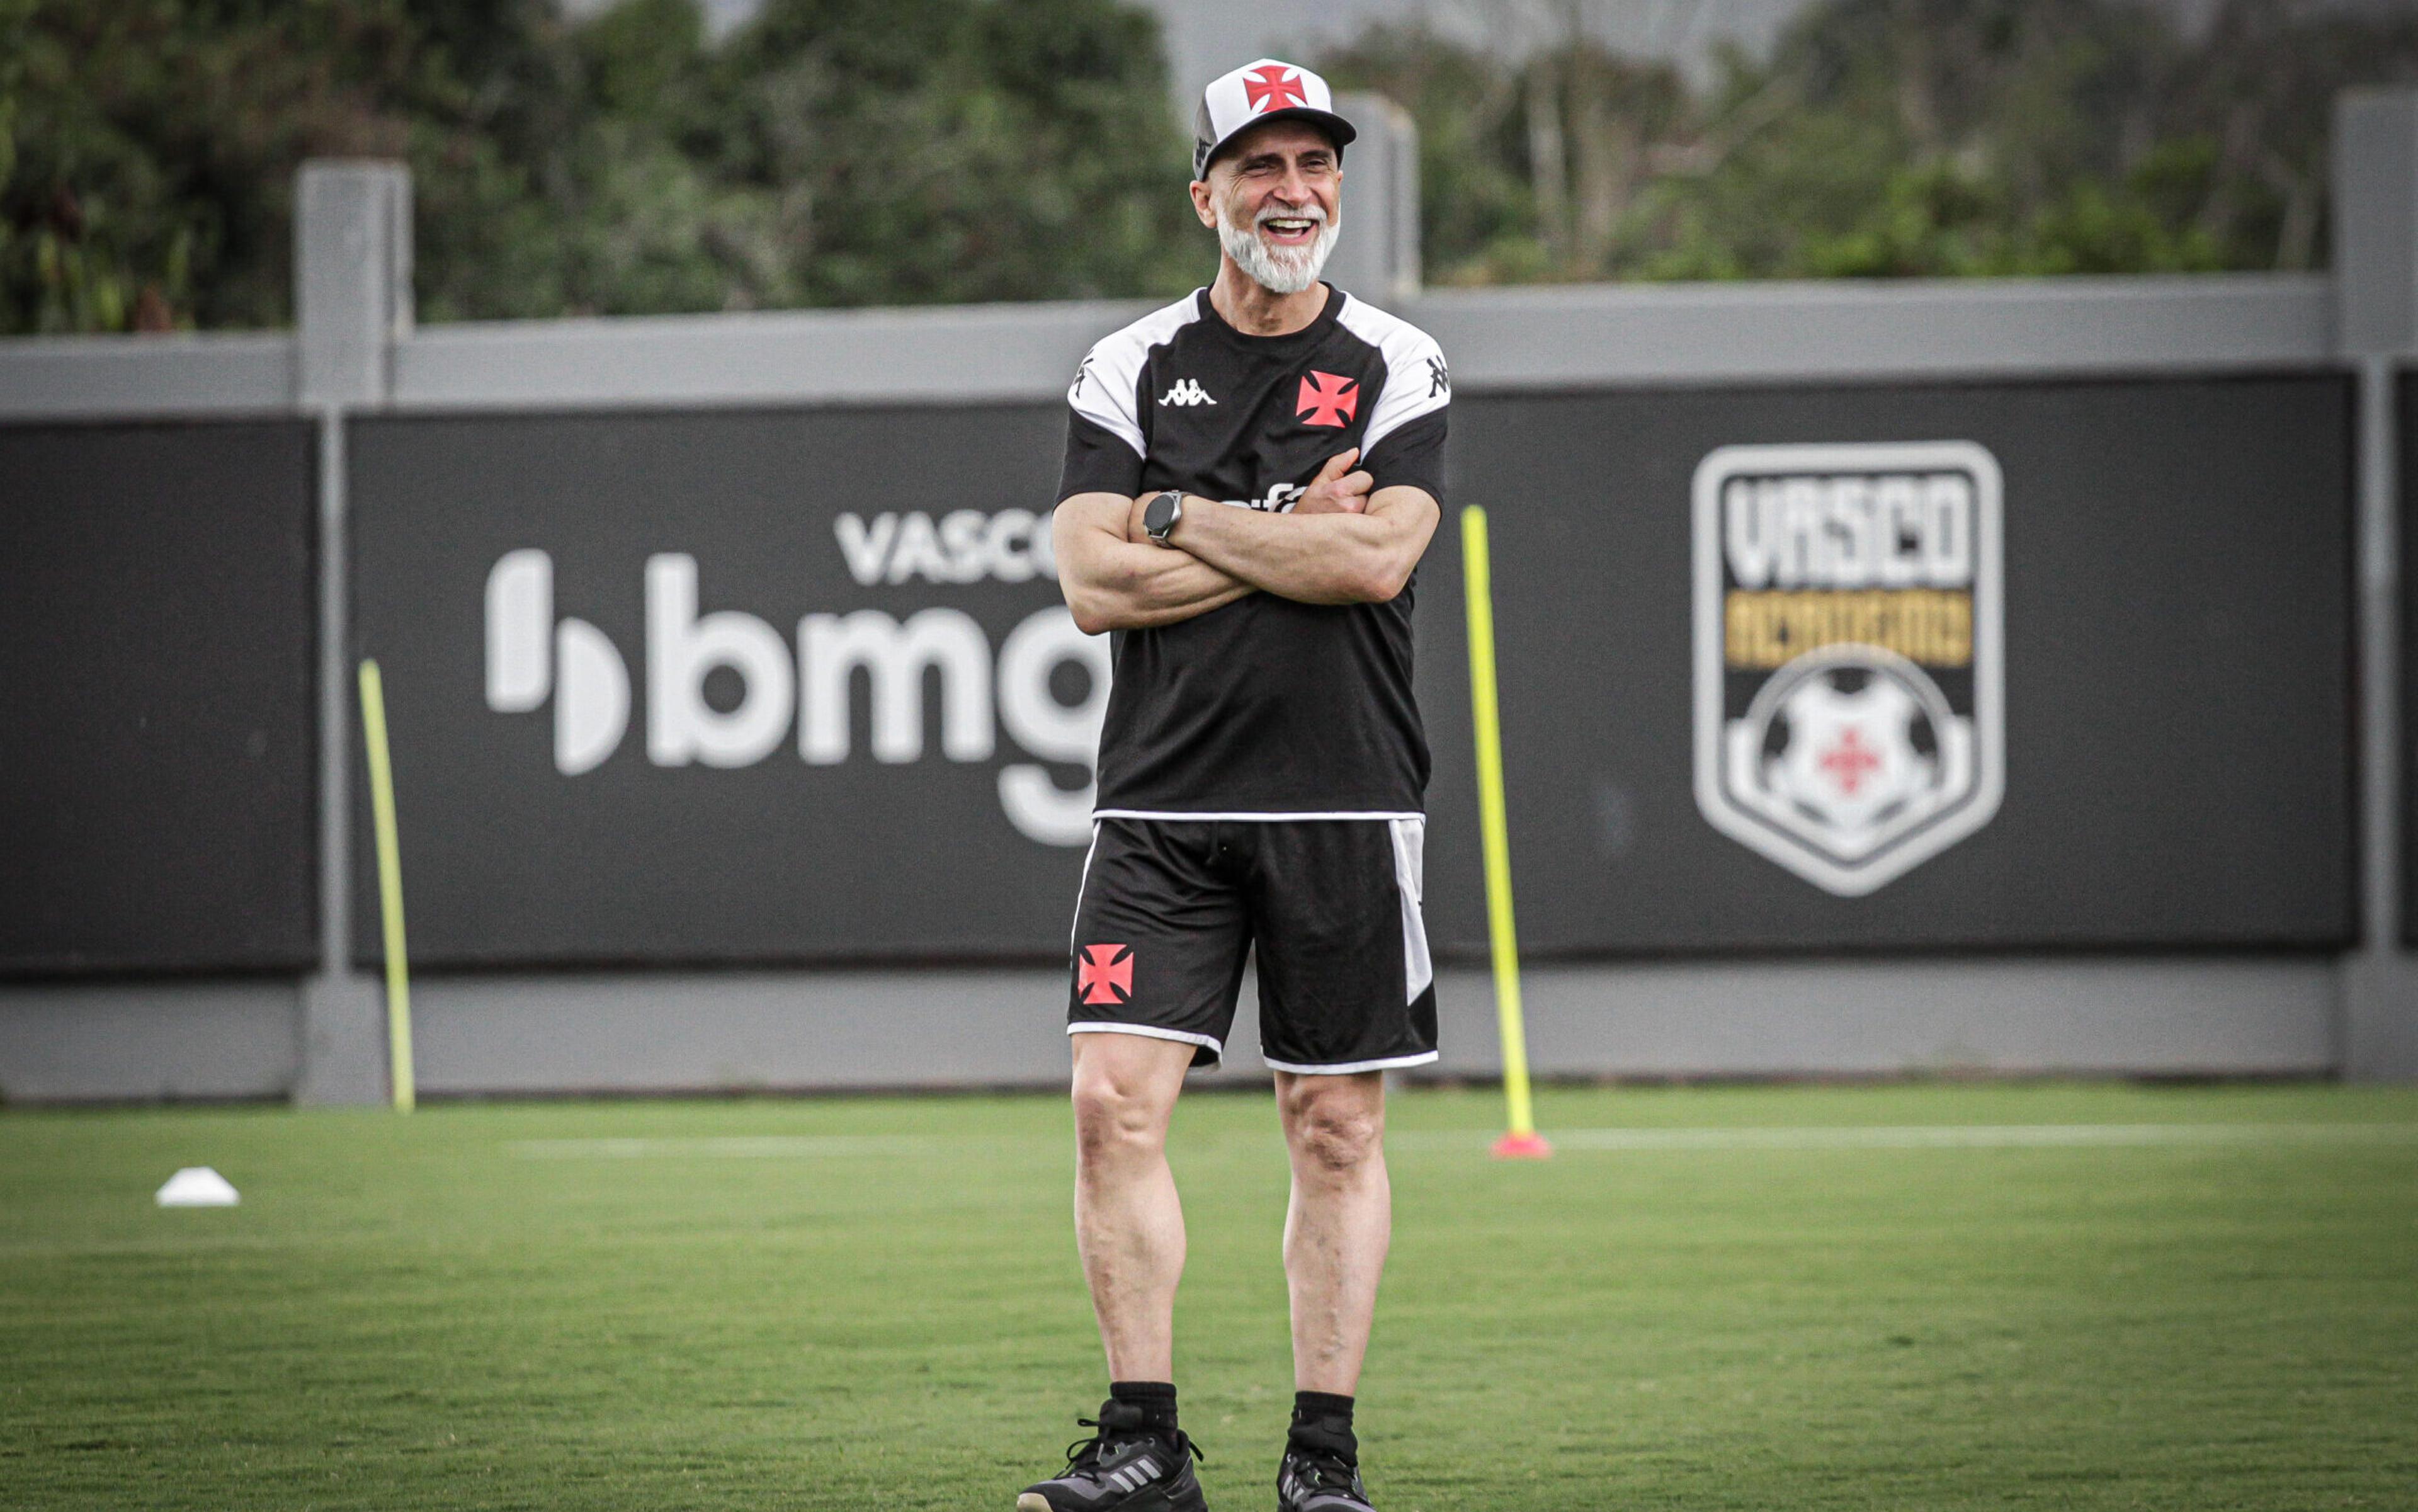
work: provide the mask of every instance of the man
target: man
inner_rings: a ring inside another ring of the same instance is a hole
[[[1297,1397],[1278,1481],[1282,1512],[1367,1512],[1352,1413],[1390,1229],[1381,1073],[1436,1059],[1432,974],[1419,909],[1427,748],[1412,692],[1411,578],[1438,522],[1448,380],[1441,352],[1427,335],[1318,280],[1339,228],[1342,150],[1354,137],[1317,74],[1266,58],[1211,83],[1197,114],[1192,202],[1223,251],[1215,283],[1098,343],[1079,371],[1053,536],[1061,585],[1079,627],[1115,633],[1113,684],[1101,743],[1094,833],[1076,909],[1069,1016],[1079,1148],[1076,1230],[1111,1376],[1111,1395],[1064,1473],[1021,1493],[1018,1512],[1163,1512],[1204,1506],[1172,1384],[1172,1305],[1185,1257],[1185,1225],[1163,1145],[1186,1070],[1221,1056],[1247,953],[1256,952],[1263,1055],[1274,1071],[1293,1179],[1284,1237]]]

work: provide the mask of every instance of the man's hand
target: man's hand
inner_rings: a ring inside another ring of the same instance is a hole
[[[1360,455],[1357,447],[1331,457],[1290,512],[1296,514],[1359,513],[1366,512],[1374,477],[1367,471],[1345,471]]]

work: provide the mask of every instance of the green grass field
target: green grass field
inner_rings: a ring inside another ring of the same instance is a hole
[[[2354,1089],[1942,1085],[1902,1088],[1546,1091],[1539,1121],[1565,1147],[1548,1165],[1490,1162],[1494,1097],[1446,1091],[1399,1096],[1391,1123],[1399,1230],[1360,1414],[1371,1489],[1383,1512],[1622,1508],[2407,1508],[2418,1505],[2418,1093]],[[1048,1469],[1104,1385],[1070,1235],[1068,1112],[1039,1097],[438,1107],[405,1117],[260,1109],[0,1113],[0,1503],[11,1507],[992,1508]],[[1190,1098],[1177,1125],[1192,1249],[1179,1324],[1179,1378],[1213,1507],[1265,1509],[1290,1389],[1278,1240],[1285,1187],[1272,1106],[1263,1095]],[[157,1211],[151,1190],[184,1164],[213,1164],[244,1191],[236,1210]],[[1986,1126],[1962,1136],[1856,1133],[1903,1125]]]

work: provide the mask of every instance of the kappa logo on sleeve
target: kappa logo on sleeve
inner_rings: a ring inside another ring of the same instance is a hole
[[[1985,826],[1997,811],[2005,784],[2000,470],[1989,451],[1971,442],[1724,446],[1703,459],[1694,477],[1695,784],[1698,807],[1714,827],[1828,892],[1844,897],[1868,894]]]
[[[1357,380],[1313,370],[1302,378],[1296,404],[1296,416],[1310,427],[1343,428],[1355,415],[1359,394]]]
[[[1135,964],[1131,945],[1104,943],[1082,946],[1078,967],[1078,987],[1082,1003],[1089,1005],[1120,1005],[1131,1000]]]

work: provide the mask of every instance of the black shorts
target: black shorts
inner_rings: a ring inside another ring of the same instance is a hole
[[[1068,1032],[1129,1032],[1194,1045],[1196,1067],[1217,1064],[1234,1015],[1247,953],[1256,950],[1263,1060],[1274,1069],[1305,1074],[1339,1074],[1413,1066],[1437,1060],[1437,1036],[1432,971],[1420,909],[1423,819],[1374,817],[1291,820],[1104,818],[1096,820],[1073,932]]]

